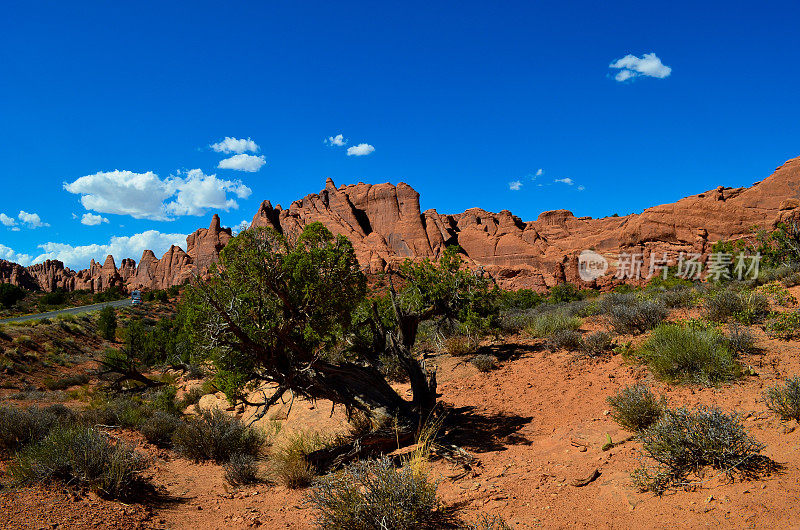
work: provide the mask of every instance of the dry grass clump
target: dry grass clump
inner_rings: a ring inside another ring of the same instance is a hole
[[[796,421],[800,422],[800,377],[796,376],[787,380],[783,385],[772,387],[765,391],[764,396],[767,407],[784,420],[794,419]]]
[[[494,355],[480,354],[473,357],[469,362],[474,366],[481,372],[488,372],[493,370],[498,367],[498,359]]]
[[[732,352],[746,354],[756,353],[758,349],[755,344],[755,338],[751,332],[747,328],[736,325],[732,325],[728,334],[727,340]]]
[[[235,487],[258,483],[259,482],[258,465],[258,459],[250,454],[237,453],[232,456],[229,461],[225,463],[223,467],[225,480],[230,484]]]
[[[397,469],[391,459],[384,457],[380,459],[353,463],[340,471],[322,478],[316,482],[306,501],[318,512],[316,523],[319,527],[332,530],[369,530],[385,528],[396,530],[429,529],[440,528],[440,504],[436,493],[437,485],[429,481],[426,472],[407,464]]]
[[[475,350],[475,342],[470,337],[463,335],[455,335],[445,339],[443,345],[446,352],[453,356],[462,356],[468,354]]]
[[[595,357],[603,355],[613,350],[614,346],[614,341],[612,336],[610,333],[602,331],[597,331],[587,335],[582,339],[581,350],[584,354],[591,357]]]
[[[581,348],[583,344],[582,334],[578,331],[573,329],[557,329],[548,336],[547,342],[547,346],[551,351],[555,351],[559,349],[573,350],[577,350]]]
[[[637,433],[641,433],[660,419],[666,409],[666,399],[662,398],[657,398],[651,391],[649,387],[643,384],[636,384],[621,389],[616,395],[609,397],[607,401],[611,407],[611,416],[620,426],[629,431]]]
[[[22,448],[23,446],[41,441],[58,425],[70,423],[74,420],[74,414],[68,409],[62,405],[54,405],[49,407],[40,408],[32,407],[24,409],[8,406],[0,406],[0,452],[9,454]]]
[[[269,456],[269,473],[276,481],[288,488],[297,489],[309,486],[313,481],[317,472],[307,459],[309,454],[330,445],[331,440],[318,433],[299,432],[290,436],[280,445],[272,450]]]

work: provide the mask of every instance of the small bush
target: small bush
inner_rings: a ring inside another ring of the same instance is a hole
[[[44,386],[49,390],[65,390],[70,387],[83,385],[89,383],[89,376],[84,373],[82,374],[74,374],[58,379],[46,378],[43,382]]]
[[[117,323],[116,312],[114,308],[110,306],[105,306],[99,313],[97,324],[98,330],[100,334],[105,340],[112,341],[115,339],[116,335]]]
[[[746,328],[736,325],[732,325],[727,340],[731,350],[736,353],[748,354],[757,352],[758,350],[755,344],[755,339],[751,332]]]
[[[454,356],[462,356],[471,353],[474,349],[474,343],[469,337],[461,335],[455,335],[444,340],[444,348],[447,353]]]
[[[181,419],[172,414],[161,411],[157,411],[149,418],[143,422],[139,429],[143,436],[151,443],[160,447],[172,447],[172,438],[174,434],[183,423]]]
[[[613,336],[610,333],[602,331],[598,331],[589,334],[583,338],[581,349],[583,353],[591,357],[601,356],[613,350],[614,346]]]
[[[724,337],[717,331],[671,324],[662,324],[655,329],[639,350],[638,354],[650,367],[654,373],[668,380],[678,382],[692,382],[709,385],[732,380],[740,375],[740,367]]]
[[[733,289],[724,289],[710,295],[703,303],[709,319],[718,322],[726,322],[744,309],[744,304],[739,293]]]
[[[246,454],[234,454],[228,462],[223,465],[225,480],[232,486],[237,487],[252,484],[259,482],[258,471],[258,461],[254,456]]]
[[[542,313],[535,317],[527,327],[526,331],[534,337],[544,337],[552,335],[555,332],[561,330],[575,330],[579,328],[583,321],[578,317],[572,316],[564,311],[554,310]]]
[[[659,300],[640,300],[633,294],[624,294],[612,293],[606,297],[602,305],[614,330],[622,334],[639,334],[655,327],[667,317],[668,311],[664,303]]]
[[[474,366],[481,372],[488,372],[494,370],[498,365],[498,358],[492,355],[480,354],[473,357],[470,362]]]
[[[549,300],[554,303],[561,303],[582,300],[585,296],[585,292],[580,290],[571,283],[563,283],[551,287],[548,296]]]
[[[639,433],[643,431],[660,419],[666,409],[666,401],[663,397],[659,399],[650,391],[648,386],[641,384],[636,384],[622,389],[615,395],[606,399],[611,407],[611,416],[620,426],[629,431]]]
[[[307,433],[302,432],[291,435],[280,447],[273,450],[269,458],[270,474],[279,482],[288,488],[304,488],[311,484],[316,474],[315,470],[307,460],[307,456],[312,452],[325,447],[330,442],[317,433]]]
[[[245,425],[239,418],[233,417],[216,408],[198,410],[198,415],[186,421],[178,427],[173,436],[173,442],[176,450],[186,456],[197,461],[210,460],[220,463],[226,462],[235,454],[257,455],[264,442],[264,438],[262,434],[253,428]]]
[[[144,459],[120,441],[115,444],[110,443],[106,436],[96,429],[74,425],[66,427],[56,427],[42,442],[27,447],[18,454],[9,468],[9,473],[17,484],[29,484],[57,480],[65,483],[93,488],[110,497],[119,498],[128,496],[140,480],[138,473],[144,468]]]
[[[730,477],[737,472],[750,476],[766,470],[772,466],[771,462],[760,454],[765,447],[747,434],[736,414],[729,414],[719,409],[702,407],[695,410],[684,409],[667,410],[657,422],[640,434],[645,454],[657,462],[657,473],[651,474],[647,469],[641,469],[634,473],[634,480],[641,489],[661,493],[669,486],[683,481],[689,473],[698,473],[705,465],[723,471]]]
[[[41,408],[32,407],[24,409],[8,406],[0,406],[0,452],[11,453],[26,445],[38,442],[46,437],[57,425],[71,423],[74,418],[74,414],[62,405],[54,405],[49,407]]]
[[[464,530],[511,530],[511,528],[501,516],[487,516],[486,514],[482,514],[473,522],[469,523],[464,526]]]
[[[580,332],[573,329],[558,329],[550,334],[547,340],[547,346],[551,351],[555,351],[559,349],[574,350],[582,348],[583,344],[582,334]]]
[[[764,324],[764,330],[769,337],[776,339],[789,340],[795,337],[800,329],[800,312],[795,310],[791,311],[773,314]]]
[[[678,286],[678,287],[661,292],[658,297],[661,302],[668,308],[682,308],[691,306],[694,298],[692,289],[682,286]]]
[[[321,528],[332,530],[368,530],[386,528],[397,530],[427,529],[440,528],[439,502],[436,493],[437,486],[427,480],[425,473],[406,465],[396,470],[391,460],[386,457],[373,461],[358,462],[337,473],[326,476],[316,483],[307,499],[308,503],[318,511],[316,523]]]
[[[800,422],[800,377],[795,377],[787,380],[784,385],[772,387],[766,390],[764,396],[767,407],[779,416],[784,420],[793,419]]]

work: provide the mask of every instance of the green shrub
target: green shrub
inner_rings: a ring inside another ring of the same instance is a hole
[[[765,447],[747,434],[736,414],[729,414],[717,408],[701,407],[695,410],[684,409],[667,410],[657,422],[640,434],[644,452],[658,464],[655,475],[644,467],[634,472],[634,482],[643,490],[651,490],[661,494],[667,487],[681,482],[691,473],[698,473],[706,466],[721,470],[731,477],[738,472],[749,476],[771,469],[772,463],[760,454]]]
[[[16,483],[23,485],[57,480],[69,484],[90,487],[110,497],[119,498],[128,496],[140,481],[139,473],[145,466],[144,459],[121,441],[111,444],[105,435],[96,429],[73,425],[56,427],[41,442],[27,447],[19,452],[9,467],[9,473]]]
[[[588,334],[583,338],[581,348],[583,353],[591,357],[599,356],[607,353],[613,350],[614,346],[613,336],[609,333],[604,331],[599,331]]]
[[[160,447],[171,447],[173,435],[183,423],[181,419],[174,415],[161,411],[157,411],[142,423],[139,429],[148,442]]]
[[[784,385],[770,388],[766,390],[764,396],[767,407],[779,416],[784,420],[793,419],[800,422],[800,377],[794,377],[787,380]]]
[[[259,482],[257,460],[254,456],[247,454],[234,454],[227,463],[224,464],[224,477],[227,482],[235,487],[252,484]]]
[[[650,367],[653,372],[664,379],[677,382],[691,382],[710,385],[731,380],[740,375],[740,367],[726,340],[718,331],[701,329],[675,324],[660,324],[652,333],[639,349],[638,354]]]
[[[643,431],[660,419],[666,409],[666,401],[663,397],[659,399],[650,391],[649,387],[643,384],[637,384],[623,388],[616,394],[606,399],[611,408],[611,416],[620,426],[629,431],[639,433]]]
[[[585,293],[570,283],[564,283],[562,284],[558,284],[550,288],[548,297],[550,302],[555,303],[561,303],[581,300],[585,297]]]
[[[694,298],[694,293],[692,289],[685,286],[680,285],[662,292],[658,295],[659,300],[668,308],[678,308],[689,307],[693,304]]]
[[[306,501],[319,512],[316,521],[318,527],[333,530],[369,530],[385,528],[396,530],[429,529],[440,528],[439,502],[436,493],[437,485],[429,482],[425,473],[410,466],[404,466],[397,469],[388,457],[373,461],[357,462],[336,473],[320,479],[314,486]]]
[[[545,311],[535,317],[526,328],[527,332],[534,337],[545,337],[550,335],[559,330],[576,330],[581,326],[582,320],[578,317],[569,315],[566,311],[560,310]]]
[[[480,354],[473,357],[470,362],[474,366],[481,372],[488,372],[494,370],[498,365],[498,358],[492,355]]]
[[[524,310],[533,308],[544,302],[547,299],[535,291],[528,289],[521,289],[514,291],[501,291],[498,301],[501,309]]]
[[[800,325],[800,312],[795,310],[779,313],[774,313],[771,317],[767,319],[764,325],[764,330],[769,337],[776,339],[789,340],[797,336]]]
[[[189,419],[179,426],[173,436],[173,442],[176,450],[194,461],[211,460],[220,463],[226,462],[235,454],[244,454],[257,455],[264,442],[264,436],[254,428],[247,426],[238,418],[230,416],[217,408],[199,410],[197,416]]]
[[[23,409],[11,406],[0,406],[0,453],[10,453],[18,450],[24,446],[44,439],[56,425],[71,423],[74,419],[74,414],[68,409],[62,405],[54,405],[49,407],[40,408],[34,407]]]
[[[103,338],[109,341],[113,341],[116,336],[117,323],[116,312],[114,308],[110,306],[105,306],[99,313],[97,324],[98,330]]]
[[[25,290],[15,285],[8,283],[0,283],[0,307],[9,308],[13,306],[18,302],[25,298],[26,294]]]
[[[718,322],[725,322],[734,319],[746,324],[751,324],[760,320],[769,312],[769,300],[765,294],[756,290],[742,292],[733,287],[729,287],[712,294],[705,300],[705,306],[708,317],[712,320]]]
[[[639,334],[655,327],[667,317],[668,311],[664,303],[659,300],[640,300],[635,294],[628,294],[610,293],[603,301],[601,305],[608,317],[610,323],[614,330],[622,334]]]

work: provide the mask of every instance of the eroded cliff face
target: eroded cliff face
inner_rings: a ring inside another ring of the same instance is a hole
[[[329,178],[323,190],[292,203],[287,210],[264,200],[253,218],[252,227],[270,227],[290,236],[299,234],[306,225],[319,220],[333,232],[350,238],[363,269],[373,273],[393,268],[405,259],[436,258],[448,245],[459,244],[472,267],[481,267],[505,287],[542,289],[564,281],[579,283],[577,254],[590,248],[613,260],[620,253],[641,254],[646,263],[651,253],[707,253],[714,241],[746,237],[754,227],[769,228],[787,218],[800,216],[800,157],[787,162],[766,179],[748,188],[719,188],[627,216],[596,219],[577,217],[567,210],[544,211],[535,221],[524,222],[507,210],[495,213],[476,208],[455,215],[440,214],[434,210],[420,211],[419,194],[407,184],[356,184],[336,187]],[[159,289],[181,284],[197,274],[203,275],[232,236],[230,228],[221,228],[219,217],[215,214],[208,229],[199,229],[187,237],[186,251],[173,245],[159,260],[151,251],[145,251],[137,266],[131,258],[122,261],[118,270],[111,255],[102,266],[92,260],[88,269],[74,272],[56,260],[25,267],[0,260],[0,280],[30,287],[34,284],[47,291],[58,288],[99,290],[118,285],[131,289]],[[615,281],[611,273],[585,286],[607,287]]]

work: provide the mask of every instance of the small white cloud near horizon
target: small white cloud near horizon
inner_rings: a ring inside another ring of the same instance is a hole
[[[329,145],[336,146],[343,146],[347,144],[348,140],[344,138],[342,133],[335,136],[330,136],[323,142]]]
[[[571,186],[574,185],[574,181],[570,178],[569,177],[565,177],[560,179],[555,179],[554,182],[561,183]]]
[[[256,172],[267,163],[263,155],[258,156],[245,154],[238,154],[220,161],[217,167],[221,169],[229,169],[248,172]]]
[[[347,156],[365,156],[370,154],[375,151],[374,146],[366,143],[362,143],[355,146],[352,146],[347,149]]]
[[[509,189],[513,191],[517,191],[521,189],[522,185],[523,185],[521,181],[517,180],[509,182]]]
[[[540,168],[536,171],[535,176],[536,177],[542,176],[544,174],[544,170]]]
[[[585,190],[585,186],[581,185],[578,185],[577,188],[578,191],[583,191]]]
[[[123,258],[132,258],[138,262],[146,248],[152,250],[157,257],[161,256],[173,245],[179,246],[185,250],[186,240],[186,234],[168,233],[163,233],[156,230],[150,230],[128,236],[112,236],[108,243],[76,246],[67,243],[51,242],[37,245],[44,252],[31,260],[28,255],[28,264],[40,263],[48,259],[57,259],[74,270],[87,269],[91,259],[102,263],[108,255],[112,255],[118,266]],[[4,250],[0,247],[0,258]]]
[[[109,223],[108,219],[99,215],[89,213],[85,213],[81,218],[81,224],[89,226],[96,226],[100,225],[104,223]]]
[[[44,227],[49,227],[49,224],[42,221],[40,217],[37,213],[29,213],[22,210],[19,213],[18,218],[21,223],[25,225],[29,228],[34,229]]]
[[[615,81],[622,82],[638,77],[643,76],[662,79],[668,77],[671,73],[672,69],[662,63],[661,59],[654,53],[646,53],[640,58],[630,54],[625,56],[612,62],[608,67],[619,70],[615,77]]]
[[[240,154],[247,152],[257,153],[261,148],[250,138],[244,139],[239,139],[231,137],[226,137],[221,141],[210,145],[211,149],[217,152],[229,154],[233,153]]]
[[[0,243],[0,259],[1,259],[20,264],[20,265],[27,266],[32,263],[32,259],[30,255],[18,253],[11,248],[7,246]]]
[[[234,193],[240,200],[249,197],[251,190],[239,180],[222,180],[213,175],[207,175],[198,169],[186,171],[186,177],[176,176],[161,180],[154,172],[139,173],[118,170],[83,176],[70,183],[64,183],[64,189],[71,193],[81,195],[80,200],[85,209],[99,213],[127,215],[137,219],[146,219],[158,221],[174,221],[176,216],[187,215],[205,215],[207,209],[221,209],[226,211],[238,208],[236,200],[227,198],[227,193]]]

